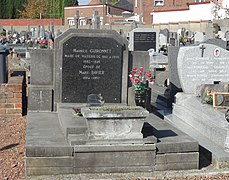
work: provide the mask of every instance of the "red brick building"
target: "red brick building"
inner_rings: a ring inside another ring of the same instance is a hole
[[[121,21],[123,20],[123,16],[122,13],[127,11],[131,13],[132,13],[132,11],[128,9],[125,9],[120,7],[114,6],[110,4],[91,4],[95,2],[95,0],[91,0],[93,1],[88,5],[77,6],[65,7],[64,10],[65,16],[64,24],[66,25],[70,25],[70,26],[74,25],[74,17],[76,13],[76,11],[79,11],[79,17],[80,17],[79,21],[79,25],[82,26],[90,24],[94,13],[96,11],[98,11],[98,15],[100,16],[101,25],[109,24],[114,21]]]
[[[90,21],[94,11],[97,10],[101,18],[102,22],[101,24],[110,24],[111,21],[115,19],[123,20],[122,12],[126,11],[133,12],[134,15],[140,15],[140,16],[144,25],[150,25],[153,23],[152,18],[152,12],[161,11],[177,11],[189,9],[189,4],[193,4],[206,3],[211,1],[209,0],[120,0],[115,6],[111,5],[113,0],[91,0],[90,5],[81,6],[69,7],[65,7],[65,25],[70,24],[70,25],[74,22],[73,20],[76,10],[79,10],[81,19],[81,25],[84,25],[88,23],[88,19]],[[222,5],[222,0],[210,0],[220,6]]]
[[[153,23],[152,20],[152,16],[150,15],[152,12],[159,11],[176,11],[188,9],[190,3],[197,3],[211,2],[208,0],[135,0],[134,5],[134,13],[141,15],[142,13],[142,19],[143,23],[148,25]],[[213,0],[211,1],[221,6],[222,4],[222,0]]]

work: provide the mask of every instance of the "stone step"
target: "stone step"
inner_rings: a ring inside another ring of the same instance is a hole
[[[156,115],[162,119],[164,119],[164,115],[167,115],[172,113],[172,109],[167,107],[155,102],[151,103],[151,104],[153,108],[153,111],[152,112]]]
[[[197,140],[202,147],[208,150],[212,159],[213,164],[219,168],[222,168],[228,165],[229,161],[229,153],[225,152],[223,147],[219,146],[215,141],[202,135],[201,133],[191,126],[173,114],[172,114],[165,116],[164,120],[172,125],[177,128],[184,132],[190,136],[194,139]]]
[[[151,96],[151,104],[154,103],[156,103],[168,108],[171,108],[172,106],[172,101],[164,98],[160,98],[162,97],[159,95],[157,97],[153,96]]]
[[[213,108],[212,105],[206,104],[201,103],[201,99],[192,95],[180,93],[176,95],[176,103],[177,105],[181,105],[193,111],[197,114],[201,113],[202,115],[203,111],[205,115],[206,113],[208,117],[217,117],[218,119],[222,124],[224,127],[224,116],[225,110],[218,110]]]
[[[223,128],[228,125],[227,121],[225,119],[225,110],[219,110],[215,109],[210,105],[206,104],[202,104],[198,98],[193,96],[187,95],[181,95],[183,96],[183,100],[179,101],[180,100],[176,101],[176,104],[174,104],[174,107],[178,105],[179,106],[181,106],[186,109],[190,111],[194,114],[197,114],[198,116],[202,115],[201,116],[202,119],[207,121],[207,123],[211,122],[211,123]]]
[[[182,106],[175,105],[173,109],[173,114],[181,119],[187,124],[195,129],[200,133],[205,136],[213,140],[214,141],[220,146],[224,147],[225,141],[226,141],[227,133],[229,130],[227,127],[220,127],[213,123],[207,119],[201,116],[201,114],[197,114],[192,112],[194,111],[190,111]]]
[[[85,142],[89,139],[88,138],[85,134],[69,134],[67,140],[68,138],[68,141],[71,146],[78,145],[83,145],[87,143]]]
[[[66,139],[68,138],[69,134],[86,134],[87,128],[86,122],[85,118],[78,116],[75,114],[73,109],[69,108],[70,109],[65,109],[59,108],[59,110],[58,115],[62,130],[63,130]]]
[[[159,94],[165,94],[166,92],[167,87],[158,86],[153,84],[153,85],[150,86],[151,90],[158,93]]]

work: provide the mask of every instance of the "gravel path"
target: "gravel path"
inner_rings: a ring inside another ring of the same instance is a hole
[[[18,118],[19,119],[11,118],[4,118],[0,117],[0,180],[7,180],[7,179],[11,180],[19,179],[23,179],[25,175],[24,156],[25,158],[25,133],[26,121],[26,117]]]

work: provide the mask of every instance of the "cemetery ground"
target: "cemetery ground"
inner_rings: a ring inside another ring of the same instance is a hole
[[[21,180],[25,179],[32,180],[59,180],[66,179],[71,180],[76,179],[86,180],[91,179],[95,179],[99,180],[103,179],[116,180],[122,180],[126,179],[131,180],[142,180],[177,179],[199,180],[203,179],[204,180],[229,179],[229,169],[216,169],[211,165],[207,167],[204,167],[199,170],[171,171],[164,171],[148,173],[146,172],[121,173],[117,173],[85,174],[76,174],[72,175],[70,174],[66,175],[46,176],[34,176],[26,177],[25,172],[25,138],[26,120],[26,116],[19,118],[0,118],[0,155],[0,180]],[[200,163],[203,163],[204,159],[200,159]]]
[[[25,166],[24,162],[25,158],[25,138],[26,120],[26,116],[19,118],[6,118],[0,117],[0,170],[0,179],[3,180],[10,179],[8,180],[15,179],[23,179],[25,176]]]

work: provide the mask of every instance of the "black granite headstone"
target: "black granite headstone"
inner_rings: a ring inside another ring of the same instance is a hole
[[[156,50],[156,32],[134,32],[134,51],[147,51],[152,48],[152,49]]]
[[[86,103],[89,94],[101,94],[106,100],[107,103],[121,103],[122,76],[122,61],[123,47],[118,42],[111,38],[105,37],[72,37],[66,41],[63,45],[63,52],[62,75],[62,103]]]

